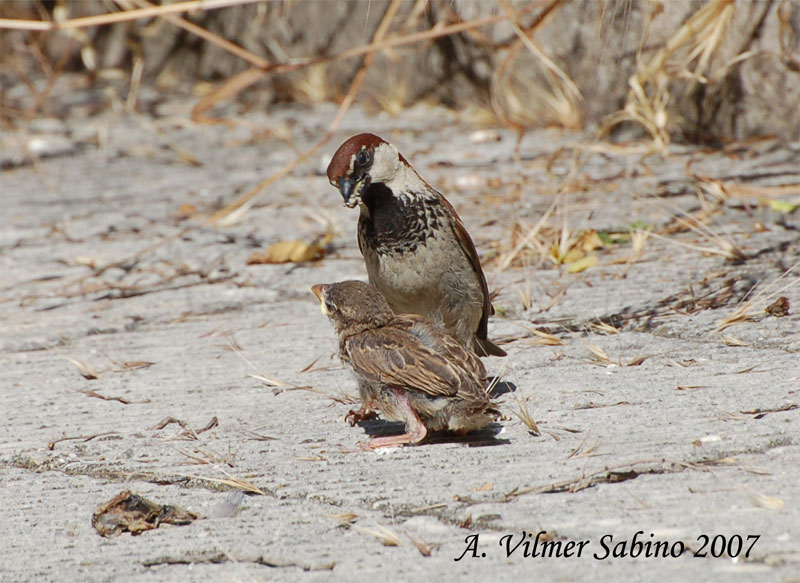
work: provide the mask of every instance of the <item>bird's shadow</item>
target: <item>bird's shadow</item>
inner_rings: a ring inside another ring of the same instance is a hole
[[[507,439],[497,437],[503,429],[503,425],[496,423],[490,423],[486,428],[465,434],[461,434],[448,431],[442,431],[429,433],[420,445],[430,445],[440,443],[463,443],[470,447],[479,447],[503,445],[511,442]],[[391,422],[375,417],[361,420],[355,424],[362,428],[371,437],[381,437],[402,434],[405,429],[404,422]],[[491,377],[489,396],[494,399],[517,390],[517,386],[511,382],[501,380],[500,377]]]
[[[490,398],[496,399],[503,395],[517,391],[517,387],[513,382],[503,380],[499,377],[491,377],[489,387],[491,387],[489,394]]]
[[[445,443],[462,443],[470,447],[480,447],[506,445],[511,442],[507,439],[497,437],[503,429],[503,425],[498,423],[491,423],[486,427],[480,430],[471,432],[464,435],[448,431],[442,431],[429,433],[420,445],[429,445]],[[369,419],[356,423],[371,437],[382,437],[403,434],[406,427],[403,422],[392,422],[379,419]]]

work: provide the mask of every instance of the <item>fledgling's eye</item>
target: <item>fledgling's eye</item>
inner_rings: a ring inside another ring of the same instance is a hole
[[[337,309],[334,303],[329,300],[325,299],[325,304],[327,311],[331,313],[336,311]]]
[[[356,162],[359,166],[363,166],[367,164],[369,157],[366,151],[362,149],[356,156]]]

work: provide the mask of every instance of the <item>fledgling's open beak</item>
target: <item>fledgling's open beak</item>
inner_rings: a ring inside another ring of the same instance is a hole
[[[328,284],[316,284],[311,286],[311,290],[314,294],[320,301],[320,308],[322,313],[327,316],[328,314],[324,298],[324,294],[328,287]]]

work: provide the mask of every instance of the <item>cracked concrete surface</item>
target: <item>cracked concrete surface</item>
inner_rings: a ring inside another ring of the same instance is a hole
[[[4,542],[0,551],[2,581],[420,580],[640,580],[646,572],[665,580],[800,581],[800,446],[800,288],[797,268],[779,280],[800,258],[799,214],[779,212],[768,201],[799,201],[798,145],[765,140],[714,153],[677,145],[667,158],[632,148],[596,147],[590,135],[544,130],[526,133],[516,151],[516,135],[499,129],[496,141],[472,142],[473,125],[449,112],[416,107],[395,118],[353,112],[327,151],[351,134],[368,129],[395,143],[422,175],[449,196],[477,243],[498,308],[489,332],[510,353],[507,359],[485,359],[488,368],[517,388],[499,398],[504,418],[487,432],[467,439],[439,436],[422,446],[371,452],[351,451],[365,433],[392,429],[379,421],[352,428],[343,421],[355,383],[335,358],[335,335],[308,288],[315,283],[366,277],[355,239],[355,218],[321,174],[325,159],[314,160],[273,186],[233,225],[210,227],[201,217],[259,182],[295,156],[275,135],[302,122],[301,150],[323,136],[334,110],[324,106],[249,115],[233,126],[197,126],[172,118],[108,117],[38,125],[14,139],[51,139],[58,149],[29,166],[4,143],[0,248],[0,410],[0,469]],[[213,517],[235,482],[262,493],[248,495],[234,514],[104,540],[90,527],[93,509],[125,489]],[[506,270],[501,262],[555,201],[543,238],[561,230],[623,233],[637,221],[654,229],[637,261],[626,263],[632,247],[623,241],[596,250],[600,263],[578,274],[540,260],[541,254],[527,247]],[[314,239],[328,220],[336,234],[324,259],[306,264],[247,265],[252,251],[284,239]],[[682,544],[686,552],[676,558],[603,556],[603,544],[630,543],[638,530],[640,539]],[[524,556],[523,534],[542,531],[553,541],[588,541],[580,557]],[[694,558],[705,536],[755,542],[748,556]],[[755,318],[717,332],[718,322],[749,300]],[[774,318],[763,310],[780,295],[789,298],[790,314]],[[534,436],[516,414],[528,409],[541,432]],[[746,259],[729,261],[721,237],[737,246]],[[708,210],[701,227],[680,225]],[[189,150],[198,163],[190,165],[175,143]],[[156,429],[167,416],[183,421]],[[201,218],[181,219],[187,208]]]

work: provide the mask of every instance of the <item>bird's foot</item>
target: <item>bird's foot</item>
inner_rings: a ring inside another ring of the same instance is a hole
[[[397,435],[375,438],[364,444],[359,444],[359,446],[366,450],[377,449],[383,447],[396,447],[411,444],[415,445],[421,442],[427,435],[427,429],[417,413],[409,404],[405,390],[389,388],[395,398],[395,404],[404,414],[406,426],[406,433]]]
[[[406,445],[415,445],[422,441],[428,432],[422,424],[422,433],[412,433],[410,432],[398,435],[374,438],[365,443],[361,442],[357,445],[367,451],[385,447],[398,447]]]

